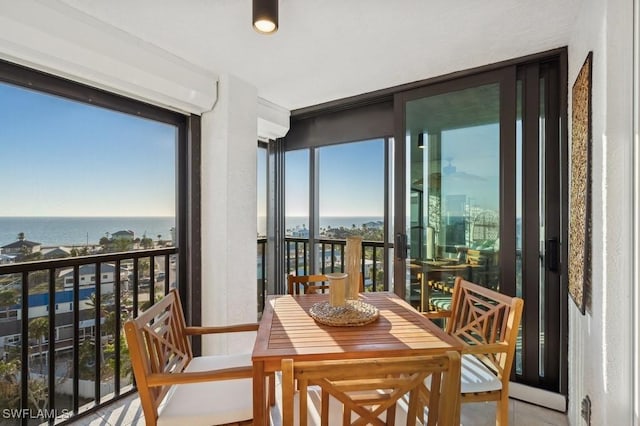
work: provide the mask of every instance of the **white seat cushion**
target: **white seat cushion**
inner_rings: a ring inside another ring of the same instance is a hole
[[[495,374],[483,363],[475,356],[470,354],[466,354],[462,356],[461,365],[461,393],[486,392],[499,390],[502,388],[502,384]]]
[[[172,387],[158,409],[159,415],[157,424],[161,426],[172,425],[182,426],[187,425],[215,425],[247,420],[253,418],[252,387],[252,378],[229,380],[176,385]],[[245,354],[206,356],[193,358],[185,370],[191,372],[245,366],[251,366],[251,353]]]

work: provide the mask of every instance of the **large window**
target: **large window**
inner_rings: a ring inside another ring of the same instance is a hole
[[[187,242],[199,233],[199,188],[195,173],[188,169],[187,152],[194,163],[199,157],[198,118],[183,115],[0,61],[0,284],[0,367],[9,385],[0,389],[3,407],[19,410],[55,409],[59,413],[79,414],[85,405],[100,405],[133,389],[129,358],[122,330],[122,322],[144,310],[172,288],[180,289],[189,324],[199,323],[199,307],[186,296],[195,284],[187,272],[199,264],[198,246],[187,251]],[[187,140],[187,125],[194,130]]]
[[[363,237],[363,269],[365,290],[372,291],[388,289],[390,276],[388,259],[390,247],[389,240],[390,231],[389,209],[389,149],[390,139],[378,138],[288,151],[285,155],[285,200],[286,222],[285,245],[286,267],[288,273],[307,274],[343,271],[346,239],[351,236]]]
[[[267,165],[268,155],[267,143],[259,142],[257,152],[257,292],[258,310],[259,316],[263,310],[266,293],[267,273],[267,217],[268,213],[267,200],[268,189],[267,185],[268,177],[268,169]]]
[[[0,221],[0,242],[3,263],[171,246],[175,245],[176,209],[176,145],[178,130],[176,126],[78,102],[0,82],[0,144],[2,151],[0,158],[0,181],[3,187],[3,200]]]
[[[383,241],[385,177],[384,172],[384,139],[367,141],[329,146],[317,149],[318,163],[318,191],[319,233],[320,237],[344,239],[349,236],[357,235],[371,241]]]
[[[309,166],[309,150],[288,151],[285,155],[285,232],[286,237],[303,238],[309,238]]]
[[[259,145],[257,151],[257,233],[258,238],[265,238],[267,235],[267,176],[267,147],[263,145]]]

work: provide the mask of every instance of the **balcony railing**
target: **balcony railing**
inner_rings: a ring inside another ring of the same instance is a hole
[[[344,272],[346,240],[321,239],[316,241],[317,264],[316,271],[310,272],[310,252],[308,239],[286,237],[285,243],[286,268],[289,273],[294,272],[299,275],[307,275],[314,273]],[[384,251],[385,243],[381,241],[362,241],[362,263],[361,269],[364,279],[365,291],[381,291],[388,290],[384,274],[386,273]]]
[[[175,264],[178,248],[167,248],[0,265],[0,359],[7,383],[0,384],[0,399],[4,407],[16,410],[23,424],[38,424],[45,420],[52,424],[61,418],[72,419],[79,414],[95,410],[133,391],[131,368],[122,330],[123,322],[134,316],[178,285]],[[384,290],[384,242],[364,241],[362,267],[367,291]],[[319,273],[344,271],[346,240],[318,240],[316,248],[319,258],[316,263]],[[285,238],[287,270],[309,275],[309,243],[306,239]],[[258,311],[262,311],[266,294],[267,240],[261,237],[258,241]],[[23,410],[32,413],[47,413],[43,416],[25,416]]]
[[[0,384],[0,398],[3,408],[14,409],[23,424],[38,424],[47,420],[51,424],[62,419],[71,419],[81,413],[92,411],[132,391],[132,375],[128,353],[121,330],[123,322],[139,312],[178,285],[175,267],[178,248],[164,248],[120,253],[11,264],[0,266],[0,350],[4,384]]]

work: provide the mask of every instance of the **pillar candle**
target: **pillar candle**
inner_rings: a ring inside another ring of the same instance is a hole
[[[345,306],[346,286],[346,279],[348,275],[345,273],[329,273],[325,274],[329,280],[330,284],[329,287],[330,305],[334,307],[341,307]]]

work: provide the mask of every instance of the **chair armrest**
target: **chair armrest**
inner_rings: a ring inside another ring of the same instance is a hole
[[[452,313],[450,310],[439,310],[437,311],[421,312],[421,314],[427,318],[432,319],[446,318],[450,318]]]
[[[253,371],[252,366],[244,366],[231,368],[203,371],[175,373],[155,373],[147,376],[147,382],[148,386],[153,387],[178,384],[185,384],[212,381],[251,378],[253,377]]]
[[[257,331],[260,324],[254,323],[250,323],[248,324],[241,324],[225,326],[195,326],[185,327],[184,331],[186,335],[199,335],[221,333],[238,332]]]
[[[463,345],[462,354],[488,354],[505,352],[506,353],[508,349],[508,344],[504,342],[497,342],[499,343],[473,345],[465,344]]]

